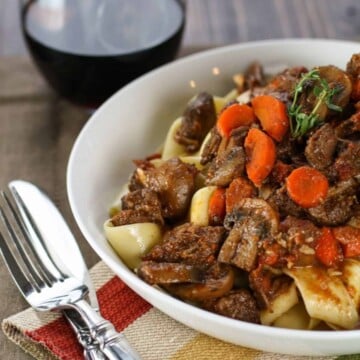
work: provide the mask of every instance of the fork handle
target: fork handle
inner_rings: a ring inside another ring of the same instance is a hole
[[[113,324],[105,319],[84,300],[80,300],[72,304],[72,307],[79,312],[80,316],[82,317],[89,329],[91,337],[98,342],[100,350],[104,353],[109,360],[141,360],[140,356],[130,345],[123,334],[117,332]]]

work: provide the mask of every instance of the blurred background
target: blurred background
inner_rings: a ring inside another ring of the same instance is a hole
[[[183,40],[183,48],[203,48],[240,42],[273,38],[296,37],[355,39],[360,39],[360,0],[354,0],[226,0],[222,1],[216,0],[189,0],[187,4],[187,23]],[[0,56],[23,55],[27,53],[20,30],[18,7],[18,1],[10,0],[0,0]]]

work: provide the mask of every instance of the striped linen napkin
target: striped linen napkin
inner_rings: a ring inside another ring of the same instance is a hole
[[[90,273],[96,288],[102,315],[113,323],[118,331],[123,332],[129,341],[137,350],[144,360],[201,360],[220,359],[233,360],[238,359],[255,360],[308,360],[312,359],[335,360],[360,360],[360,355],[337,356],[327,357],[307,357],[283,355],[263,352],[229,344],[199,333],[181,324],[154,308],[125,285],[103,262],[100,262],[91,269]],[[43,360],[78,360],[82,359],[82,350],[73,333],[70,326],[62,316],[56,313],[39,313],[29,308],[4,320],[1,325],[6,336],[35,358]]]

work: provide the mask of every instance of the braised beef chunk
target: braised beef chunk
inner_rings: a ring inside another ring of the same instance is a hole
[[[277,144],[276,151],[276,158],[286,164],[294,166],[300,166],[306,163],[306,158],[304,153],[305,145],[305,141],[303,138],[297,139],[292,138],[288,135],[286,135],[281,142]]]
[[[115,226],[129,225],[130,224],[150,222],[155,223],[162,225],[163,221],[161,214],[149,212],[145,210],[141,209],[135,210],[122,210],[116,214],[111,218],[111,223]]]
[[[144,188],[128,193],[121,198],[121,208],[124,210],[133,210],[142,209],[147,210],[150,212],[155,212],[161,210],[161,205],[158,197],[155,191],[148,189]]]
[[[155,168],[155,167],[142,172],[142,181],[145,187],[156,192],[162,206],[162,216],[166,219],[170,219],[171,220],[183,217],[187,211],[193,194],[195,190],[195,178],[197,171],[194,165],[184,163],[178,158],[172,158],[160,166]]]
[[[182,283],[187,282],[194,283],[198,283],[202,281],[204,277],[203,271],[199,268],[195,266],[182,263],[175,263],[161,262],[161,263],[150,261],[143,261],[140,266],[137,272],[140,278],[141,278],[150,284],[159,284]]]
[[[246,289],[240,289],[238,290],[234,290],[219,298],[213,299],[203,303],[202,307],[210,311],[217,313],[221,315],[240,320],[253,323],[260,323],[260,313],[255,299],[252,295],[250,291]]]
[[[255,297],[258,305],[260,309],[267,309],[271,310],[273,301],[280,295],[289,289],[289,287],[292,283],[292,279],[291,279],[285,275],[277,275],[270,271],[262,267],[258,267],[258,268],[252,271],[249,276],[250,286],[253,291]]]
[[[265,78],[262,65],[258,62],[256,61],[252,63],[251,63],[245,72],[245,88],[248,89],[252,90],[255,88],[253,87],[263,86],[265,82]]]
[[[298,218],[293,216],[287,216],[280,224],[280,231],[288,234],[289,238],[289,242],[294,241],[297,243],[308,243],[316,239],[320,234],[320,230],[312,221],[305,219]]]
[[[270,172],[269,180],[270,184],[278,186],[282,186],[284,183],[286,179],[294,168],[294,166],[287,164],[280,160],[277,160],[275,163],[271,173]]]
[[[136,167],[136,169],[133,173],[129,181],[129,185],[128,187],[130,191],[133,191],[138,190],[144,188],[143,180],[141,177],[144,171],[151,169],[155,167],[148,158],[144,159],[140,159],[134,160],[133,161]],[[141,171],[138,170],[143,170]]]
[[[304,219],[297,218],[293,216],[288,216],[280,225],[280,230],[285,235],[287,249],[291,256],[291,266],[311,266],[316,263],[315,254],[315,248],[317,240],[321,236],[321,231],[312,221]]]
[[[211,131],[210,136],[210,138],[207,142],[201,154],[201,161],[200,161],[202,165],[205,165],[211,161],[215,158],[222,139],[221,136],[217,130],[216,126],[214,126]]]
[[[118,226],[136,223],[151,222],[163,225],[164,221],[161,212],[161,205],[157,195],[154,191],[147,189],[140,189],[129,193],[122,197],[121,201],[122,203],[122,210],[118,213],[112,217],[111,221],[114,226]]]
[[[338,176],[341,181],[349,179],[360,174],[360,143],[350,142],[344,148],[340,153],[335,162],[334,167],[336,169]]]
[[[346,69],[349,74],[355,78],[359,76],[360,76],[360,53],[353,55],[347,65]]]
[[[306,158],[310,165],[320,170],[324,169],[331,165],[334,159],[334,156],[337,144],[338,141],[333,128],[328,122],[318,129],[309,137],[305,150],[305,154]]]
[[[288,215],[291,215],[299,217],[304,217],[306,213],[305,209],[300,206],[293,201],[288,195],[286,188],[286,186],[283,186],[272,193],[268,199],[269,204],[275,209],[279,212],[281,219]]]
[[[293,67],[287,69],[273,77],[267,85],[267,86],[263,88],[258,90],[258,94],[265,94],[274,96],[284,102],[289,102],[293,96],[294,88],[296,84],[301,77],[301,75],[309,71],[304,67]]]
[[[342,224],[349,220],[352,215],[353,209],[357,202],[355,196],[358,185],[354,179],[350,179],[345,181],[340,182],[335,186],[329,189],[328,194],[324,202],[319,205],[308,210],[313,220],[320,225],[329,225],[334,226]]]
[[[154,246],[150,252],[144,256],[143,260],[161,262],[182,262],[186,264],[201,266],[206,268],[214,264],[216,260],[218,252],[225,236],[225,229],[222,227],[200,226],[187,223],[186,224],[176,227],[164,235],[163,243]]]
[[[181,125],[175,136],[175,141],[185,146],[188,152],[194,152],[198,150],[206,135],[215,124],[216,120],[216,113],[213,98],[210,94],[203,92],[190,102],[183,115]]]
[[[354,114],[348,119],[344,121],[341,122],[335,129],[335,133],[338,138],[356,141],[360,141],[360,111]]]

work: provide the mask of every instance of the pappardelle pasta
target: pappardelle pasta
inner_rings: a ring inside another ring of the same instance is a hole
[[[296,329],[354,329],[359,325],[360,290],[360,54],[354,54],[343,69],[330,65],[308,69],[302,66],[287,68],[277,75],[267,76],[258,62],[251,63],[245,72],[234,75],[234,89],[222,97],[202,92],[189,101],[182,116],[172,123],[160,152],[134,161],[136,168],[121,193],[104,226],[106,237],[125,264],[149,284],[159,286],[173,296],[212,312],[243,321]]]

